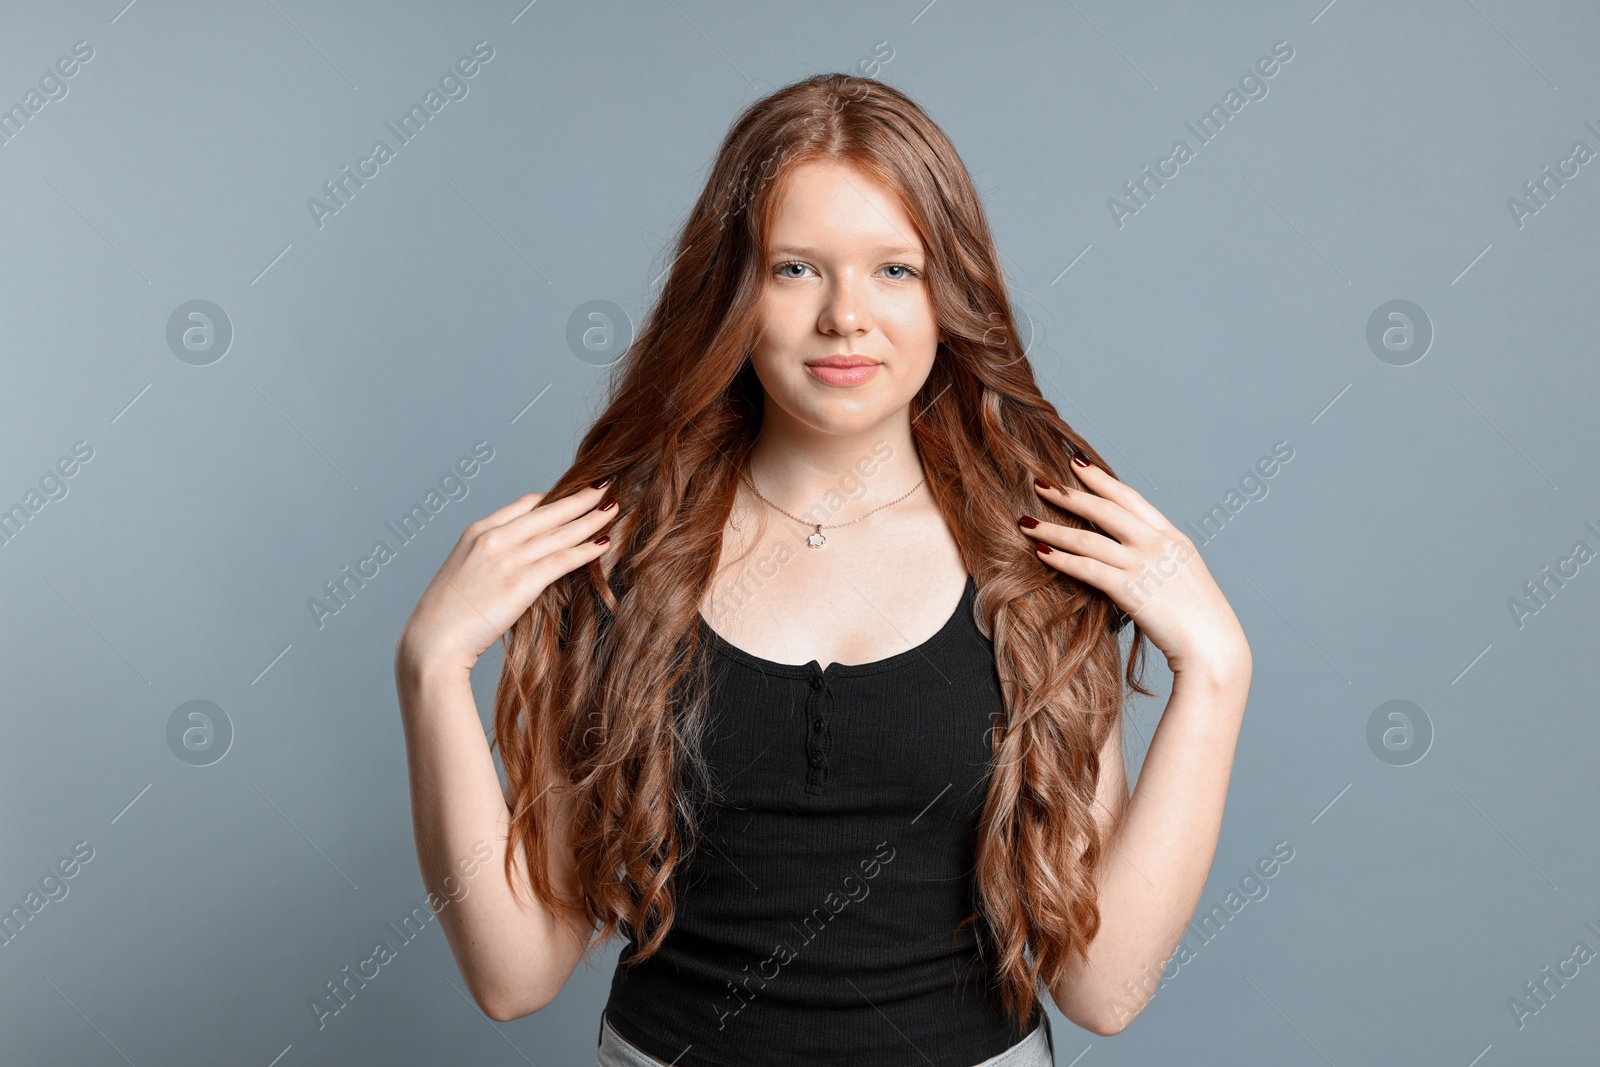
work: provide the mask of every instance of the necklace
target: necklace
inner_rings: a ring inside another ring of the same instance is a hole
[[[848,522],[826,526],[808,521],[795,516],[774,504],[762,495],[748,476],[741,471],[740,476],[759,499],[791,519],[814,528],[813,532],[806,537],[806,544],[813,549],[821,549],[827,542],[821,531],[826,528],[838,528],[856,523],[873,513],[907,498],[925,481],[925,476],[921,479],[905,494],[876,508]]]

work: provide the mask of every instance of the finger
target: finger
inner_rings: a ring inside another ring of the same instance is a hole
[[[536,507],[546,494],[542,493],[528,493],[478,520],[473,525],[483,529],[489,529],[499,526],[512,519],[527,512]]]
[[[538,559],[533,566],[550,568],[550,576],[545,584],[582,567],[604,555],[613,546],[608,536],[602,542],[598,537],[585,539],[569,547],[565,547]]]
[[[1113,567],[1130,568],[1138,561],[1135,554],[1116,540],[1094,531],[1078,529],[1025,516],[1019,522],[1019,529],[1023,536],[1035,542],[1043,542],[1055,549],[1069,552],[1095,559]]]
[[[591,512],[570,523],[524,543],[506,562],[540,588],[548,587],[563,576],[582,568],[610,551],[614,542],[607,534],[596,531],[612,518],[619,509],[613,506],[607,513]]]
[[[1079,490],[1069,490],[1051,483],[1041,486],[1042,479],[1035,478],[1035,490],[1040,496],[1053,504],[1088,520],[1123,544],[1138,544],[1153,532],[1148,524],[1115,501],[1099,495],[1090,488]]]
[[[1071,552],[1054,550],[1040,542],[1035,542],[1035,554],[1046,566],[1098,588],[1123,606],[1112,590],[1120,590],[1125,575],[1122,571],[1098,560]]]
[[[595,485],[591,485],[560,499],[541,504],[525,513],[513,516],[499,527],[490,528],[503,530],[505,536],[512,542],[526,541],[558,528],[591,511],[610,498],[610,492],[615,486],[608,477]]]
[[[567,522],[529,537],[519,551],[532,561],[584,545],[597,537],[603,529],[619,515],[620,508],[614,498],[608,497],[598,505]]]
[[[1176,530],[1163,514],[1134,489],[1116,478],[1103,468],[1091,461],[1086,466],[1075,461],[1074,470],[1083,483],[1103,497],[1114,501],[1155,529],[1174,534]]]

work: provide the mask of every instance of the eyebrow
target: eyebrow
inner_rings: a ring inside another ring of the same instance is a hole
[[[868,252],[884,255],[924,255],[923,248],[901,245],[881,245]],[[817,255],[819,250],[808,246],[799,246],[786,245],[774,247],[769,251],[770,255],[786,254],[805,255],[812,256]]]

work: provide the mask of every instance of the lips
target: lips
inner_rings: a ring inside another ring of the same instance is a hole
[[[806,361],[805,365],[810,376],[826,385],[838,387],[846,387],[858,385],[874,377],[881,364],[877,361],[858,354],[842,354]]]
[[[858,354],[846,354],[805,361],[807,366],[818,367],[847,368],[869,366],[875,366],[879,362]]]

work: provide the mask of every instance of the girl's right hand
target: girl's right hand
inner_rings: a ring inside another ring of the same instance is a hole
[[[411,665],[454,666],[469,671],[484,651],[502,636],[553,581],[603,555],[608,539],[593,541],[594,535],[617,515],[616,501],[605,494],[609,479],[548,505],[540,505],[544,493],[531,493],[468,526],[408,617],[396,645],[397,661]]]

